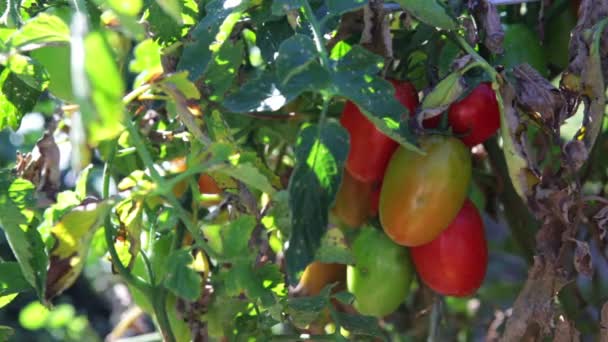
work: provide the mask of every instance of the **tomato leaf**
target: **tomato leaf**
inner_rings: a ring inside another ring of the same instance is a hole
[[[378,337],[383,337],[384,335],[381,328],[378,324],[377,318],[369,316],[365,316],[338,312],[334,312],[334,315],[340,326],[349,331],[351,334]]]
[[[354,257],[346,242],[344,234],[339,228],[330,228],[321,240],[321,246],[317,251],[315,259],[324,263],[354,264]]]
[[[290,298],[287,301],[287,306],[286,311],[289,315],[293,323],[297,327],[304,328],[314,321],[322,313],[324,308],[329,304],[329,297],[331,289],[331,286],[326,286],[317,296]]]
[[[446,30],[455,30],[457,26],[456,22],[452,16],[447,11],[446,7],[437,0],[416,0],[412,1],[406,0],[397,0],[396,2],[404,9],[423,22],[430,25]]]
[[[110,204],[107,202],[102,202],[92,199],[87,199],[61,217],[59,221],[55,223],[51,229],[51,233],[55,240],[49,254],[50,263],[46,283],[46,299],[48,300],[54,297],[73,285],[83,269],[88,251],[93,235],[103,222],[110,209]]]
[[[305,35],[299,34],[295,34],[290,38],[282,42],[280,46],[279,45],[278,55],[275,62],[276,66],[277,74],[284,84],[290,80],[292,76],[305,70],[308,64],[314,61],[318,54],[315,47],[315,44],[311,38]]]
[[[70,39],[70,30],[66,23],[59,17],[54,15],[50,15],[46,13],[40,13],[28,21],[16,32],[11,36],[8,45],[21,51],[28,51],[50,43],[69,43]]]
[[[338,16],[348,12],[350,12],[363,7],[368,4],[368,0],[325,0],[327,7],[328,15],[334,16]]]
[[[215,101],[219,101],[223,99],[224,95],[232,85],[236,77],[243,58],[244,46],[243,42],[240,40],[235,43],[228,42],[223,44],[215,56],[209,64],[207,69],[204,74],[204,79],[205,83],[210,89],[210,100]]]
[[[2,262],[0,265],[0,308],[7,305],[15,299],[19,293],[28,291],[32,289],[32,287],[24,277],[18,262]],[[0,337],[2,333],[0,330]]]
[[[321,242],[321,238],[326,230],[328,222],[328,209],[333,202],[342,178],[342,168],[348,153],[348,132],[335,121],[331,121],[322,126],[316,125],[305,126],[300,132],[295,151],[297,162],[289,182],[289,203],[292,214],[292,230],[286,255],[288,278],[291,284],[297,282],[299,273],[312,261]]]
[[[76,34],[73,39],[72,50],[85,55],[85,60],[83,64],[73,64],[72,69],[76,99],[80,107],[82,115],[82,121],[85,126],[87,134],[87,142],[94,147],[101,141],[113,138],[122,132],[122,123],[124,115],[124,109],[121,98],[124,94],[124,84],[110,46],[103,32],[95,31],[85,36]],[[85,25],[82,18],[74,21],[83,25]],[[73,141],[74,145],[80,146],[83,142]]]
[[[196,80],[202,76],[211,60],[213,55],[217,53],[221,47],[229,37],[235,24],[241,17],[244,12],[249,6],[250,1],[240,1],[232,3],[217,0],[208,3],[206,7],[206,16],[197,24],[192,33],[194,40],[193,42],[185,44],[183,53],[177,67],[178,70],[187,70],[191,80]]]
[[[194,301],[201,296],[201,277],[191,266],[194,260],[191,254],[185,250],[178,250],[169,255],[166,265],[167,272],[164,282],[165,287],[166,287],[177,296],[192,301]]]
[[[35,289],[38,296],[43,300],[45,292],[46,271],[48,262],[48,259],[43,242],[36,228],[32,225],[33,213],[29,208],[33,208],[33,201],[34,187],[31,182],[19,179],[13,181],[4,173],[0,173],[0,225],[4,231],[9,244],[19,264],[23,276],[31,286]]]
[[[377,76],[377,74],[383,66],[381,57],[372,53],[357,45],[352,48],[346,55],[337,62],[336,69],[332,76],[336,94],[341,95],[353,101],[362,111],[365,116],[382,132],[405,147],[415,151],[420,151],[413,143],[414,139],[407,126],[401,119],[402,115],[408,117],[409,111],[394,97],[394,89],[389,82]]]
[[[25,114],[33,109],[41,93],[39,90],[31,87],[16,74],[5,68],[0,74],[0,129],[11,128],[15,130],[19,127],[22,118]]]

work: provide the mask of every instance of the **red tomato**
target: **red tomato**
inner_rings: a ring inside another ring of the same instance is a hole
[[[381,179],[392,154],[399,144],[380,132],[364,115],[353,102],[347,101],[340,120],[341,124],[348,130],[350,137],[350,149],[346,165],[346,169],[357,179],[364,182],[373,182]],[[391,84],[395,87],[395,96],[412,114],[418,104],[418,99],[417,94],[414,88],[410,83],[391,80]]]
[[[488,253],[483,222],[479,213],[471,201],[467,199],[462,208],[452,223],[435,239],[427,244],[416,247],[410,249],[412,259],[418,274],[424,283],[437,292],[443,295],[463,297],[473,294],[482,284],[488,266]]]
[[[497,100],[490,83],[481,83],[466,97],[460,101],[452,104],[449,109],[448,118],[449,123],[452,128],[454,133],[463,135],[460,139],[468,146],[473,146],[483,142],[496,133],[500,126],[500,114]]]

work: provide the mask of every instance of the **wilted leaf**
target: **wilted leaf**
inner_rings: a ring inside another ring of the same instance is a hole
[[[504,51],[502,44],[504,37],[504,31],[501,22],[499,13],[496,5],[488,0],[481,0],[477,1],[469,1],[469,8],[475,16],[475,20],[483,31],[484,35],[483,36],[484,45],[494,54],[502,54]]]
[[[46,284],[46,299],[49,300],[62,292],[73,284],[81,273],[85,262],[92,236],[95,232],[102,224],[111,206],[106,202],[100,202],[93,199],[86,199],[81,205],[73,209],[61,217],[61,219],[51,228],[51,233],[55,240],[55,242],[49,254],[50,262]]]
[[[576,245],[574,253],[574,263],[575,269],[580,273],[590,278],[593,274],[593,267],[590,249],[588,243],[584,241],[574,240],[573,241]]]
[[[130,268],[132,265],[140,249],[140,237],[143,226],[143,210],[144,204],[142,199],[136,201],[128,199],[116,206],[116,212],[118,216],[118,221],[120,225],[119,229],[127,235],[122,237],[128,239],[128,254],[131,256],[126,260],[121,260],[123,264]],[[120,242],[124,244],[124,241]]]
[[[421,105],[422,113],[418,117],[421,123],[423,119],[427,119],[439,115],[449,107],[449,105],[458,100],[465,91],[465,86],[463,78],[460,71],[454,71],[442,80],[425,96]]]

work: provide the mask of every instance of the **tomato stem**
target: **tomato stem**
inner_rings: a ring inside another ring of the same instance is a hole
[[[303,3],[302,10],[304,15],[310,23],[313,33],[314,42],[321,59],[321,63],[324,67],[328,68],[330,64],[328,54],[324,44],[323,43],[323,39],[321,33],[320,26],[308,1],[306,0],[301,2]]]

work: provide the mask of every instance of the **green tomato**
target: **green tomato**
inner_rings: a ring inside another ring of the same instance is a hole
[[[413,275],[413,268],[406,248],[396,244],[380,230],[367,227],[362,229],[353,246],[353,250],[356,264],[347,266],[347,288],[355,297],[354,307],[362,314],[380,317],[385,316],[395,311],[408,295]]]
[[[504,51],[503,55],[499,56],[495,59],[495,64],[500,64],[509,69],[521,63],[527,63],[539,72],[543,76],[547,77],[548,73],[546,62],[545,51],[541,45],[538,35],[531,29],[525,25],[521,24],[512,24],[510,25],[504,25],[505,34],[503,43]]]

